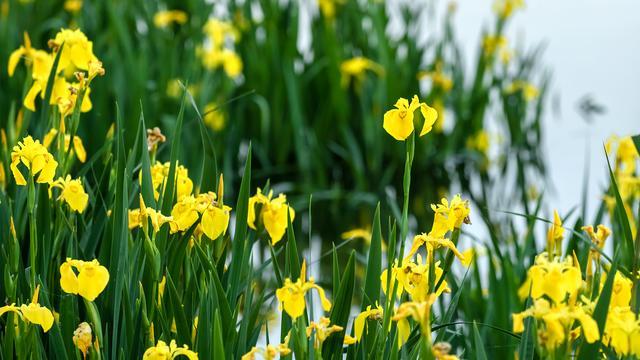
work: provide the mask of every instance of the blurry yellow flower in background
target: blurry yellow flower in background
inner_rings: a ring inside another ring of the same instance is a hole
[[[79,136],[73,136],[73,146],[72,151],[77,157],[80,162],[85,163],[87,155],[82,140]],[[58,129],[52,128],[45,136],[43,139],[43,144],[46,148],[50,148],[51,145],[55,139],[58,134]],[[64,152],[68,151],[71,144],[71,136],[68,134],[64,134]]]
[[[231,22],[225,21],[219,19],[213,18],[207,19],[207,21],[203,29],[204,33],[208,36],[213,43],[213,47],[222,47],[226,39],[229,39],[235,42],[239,39],[240,35],[237,29],[233,26]]]
[[[215,131],[221,131],[225,126],[226,122],[226,118],[222,110],[218,109],[218,105],[215,103],[210,103],[205,106],[203,116],[203,120],[205,124],[210,128]]]
[[[189,350],[188,346],[178,347],[175,340],[171,340],[170,344],[168,346],[163,340],[158,340],[157,345],[149,348],[145,351],[143,355],[143,359],[150,360],[168,360],[177,358],[179,356],[186,356],[190,360],[197,360],[198,356],[196,352]]]
[[[524,8],[525,5],[524,0],[495,0],[493,7],[494,12],[502,19],[506,19],[510,17],[514,11]]]
[[[87,354],[92,344],[92,331],[90,325],[86,322],[81,322],[78,326],[74,331],[72,340],[74,344],[82,353],[85,360],[87,355]]]
[[[417,76],[418,80],[421,80],[425,78],[429,78],[432,83],[432,87],[443,91],[444,92],[449,92],[453,86],[453,82],[451,78],[447,75],[442,72],[442,62],[438,62],[434,65],[434,69],[431,71],[423,71],[419,72]]]
[[[507,86],[505,90],[506,94],[515,94],[521,92],[524,99],[528,102],[534,100],[539,96],[539,92],[538,88],[534,85],[526,81],[520,80],[516,80]]]
[[[69,258],[60,266],[60,275],[61,273],[60,283],[62,290],[67,293],[79,295],[89,301],[94,301],[107,286],[109,279],[109,273],[106,267],[99,264],[98,260],[87,261],[77,260]],[[74,272],[74,268],[78,273]]]
[[[249,199],[249,207],[247,221],[250,228],[257,230],[256,220],[260,220],[270,237],[273,245],[277,244],[285,234],[288,223],[287,215],[293,223],[295,216],[295,210],[287,204],[286,194],[279,194],[277,198],[273,198],[273,191],[270,191],[268,195],[264,195],[259,187],[256,194]],[[255,206],[259,206],[259,211],[256,215],[257,210]]]
[[[633,282],[619,272],[616,272],[613,285],[610,302],[610,308],[621,307],[629,307],[631,303],[633,286]],[[600,287],[603,288],[606,278],[602,275]]]
[[[153,21],[154,25],[158,28],[164,28],[174,23],[179,24],[185,24],[188,19],[188,15],[184,11],[178,10],[166,10],[160,11],[154,14]]]
[[[72,13],[76,13],[80,11],[81,10],[83,5],[83,1],[81,0],[66,0],[64,3],[64,7],[65,11]]]
[[[486,35],[483,40],[483,45],[482,43],[484,54],[485,56],[490,58],[494,56],[497,51],[507,47],[507,40],[505,36],[499,35],[501,36]]]
[[[307,292],[314,288],[317,291],[321,301],[322,307],[325,311],[329,311],[331,308],[331,302],[326,298],[324,290],[320,286],[316,285],[313,276],[306,280],[306,262],[303,261],[299,278],[294,283],[290,278],[286,278],[282,288],[276,289],[276,296],[280,304],[279,306],[280,310],[284,309],[290,317],[294,320],[303,314],[306,306],[305,296]]]
[[[397,140],[402,141],[409,137],[414,130],[414,113],[419,107],[424,121],[422,129],[419,136],[423,136],[430,132],[438,116],[437,111],[425,103],[421,103],[415,94],[410,103],[406,98],[400,98],[395,105],[395,109],[390,110],[385,113],[383,126],[386,132]]]
[[[352,79],[354,80],[357,87],[364,79],[366,71],[371,71],[379,76],[383,76],[385,73],[384,68],[379,64],[371,60],[364,57],[356,57],[343,61],[340,66],[341,80],[341,86],[347,86]]]
[[[233,50],[229,46],[226,40],[229,39],[236,42],[240,36],[238,30],[229,22],[219,20],[214,18],[208,20],[203,29],[203,31],[207,37],[208,43],[205,41],[205,47],[199,49],[199,54],[205,67],[210,70],[215,70],[222,67],[224,71],[230,78],[234,78],[238,76],[242,73],[243,63],[239,55]]]
[[[314,349],[320,349],[323,343],[331,334],[342,331],[343,327],[336,325],[330,325],[330,319],[326,317],[321,317],[319,322],[311,321],[309,325],[306,329],[307,338],[311,337],[312,331],[315,335],[314,342]]]
[[[67,175],[64,179],[61,177],[54,181],[50,186],[52,188],[57,188],[61,189],[61,193],[57,200],[63,199],[70,207],[74,211],[81,213],[84,211],[88,203],[88,196],[84,189],[84,188],[80,179],[72,179],[70,175]]]
[[[38,299],[40,286],[37,285],[33,295],[31,303],[24,305],[24,304],[19,307],[14,304],[0,307],[0,316],[8,312],[14,312],[22,319],[34,324],[41,326],[44,332],[46,332],[52,327],[54,320],[54,316],[50,310],[38,304]]]
[[[14,176],[17,185],[23,186],[27,184],[25,178],[17,166],[21,163],[29,170],[29,174],[34,177],[35,181],[39,183],[51,183],[55,174],[58,164],[54,158],[40,142],[38,139],[34,141],[31,136],[27,136],[12,149],[11,156],[11,163],[10,168]]]
[[[480,130],[474,135],[468,138],[466,142],[466,147],[473,150],[477,151],[485,156],[487,156],[490,144],[489,137],[488,133],[484,130]]]
[[[322,16],[329,20],[330,20],[334,19],[336,11],[336,5],[342,2],[335,0],[317,0],[318,6]]]

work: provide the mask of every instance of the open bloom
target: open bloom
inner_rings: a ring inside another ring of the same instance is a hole
[[[168,346],[163,340],[158,340],[157,345],[149,348],[145,351],[143,355],[143,359],[152,360],[163,360],[174,359],[181,355],[186,356],[190,360],[197,360],[198,356],[196,352],[189,350],[188,346],[178,347],[175,340],[171,340],[170,344]]]
[[[397,140],[402,141],[409,137],[414,130],[414,113],[419,107],[424,121],[420,136],[423,136],[430,132],[438,116],[437,111],[425,103],[421,103],[415,94],[410,103],[406,98],[400,98],[395,105],[395,109],[387,111],[384,115],[383,129]]]
[[[604,343],[613,348],[617,355],[621,357],[625,357],[632,355],[636,357],[640,357],[640,322],[636,314],[628,307],[617,307],[609,311],[607,318],[603,340]]]
[[[433,285],[442,277],[443,271],[440,267],[438,261],[434,265],[422,261],[422,257],[419,254],[416,256],[417,260],[415,263],[408,258],[404,258],[402,267],[393,266],[391,273],[391,278],[388,283],[392,288],[396,279],[397,281],[397,298],[405,291],[411,295],[412,300],[417,301],[423,301],[429,296],[429,285],[430,281],[429,276],[429,267],[434,266],[433,272],[434,274]],[[387,285],[387,280],[388,272],[386,268],[381,275],[382,290],[386,293],[388,292]],[[435,296],[439,296],[443,292],[450,292],[447,282],[443,280],[442,283],[435,293]]]
[[[470,210],[468,201],[462,199],[458,193],[452,199],[450,203],[446,198],[442,198],[440,204],[432,204],[431,207],[435,214],[433,226],[430,235],[437,237],[443,237],[448,231],[452,231],[461,227],[463,223],[468,224],[470,223],[469,216]]]
[[[68,258],[60,267],[60,275],[61,273],[60,283],[62,290],[67,293],[79,295],[90,301],[94,301],[97,297],[107,286],[109,279],[109,271],[95,259],[87,262],[80,260],[76,260]]]
[[[320,349],[323,343],[331,334],[339,332],[343,330],[343,327],[336,325],[330,325],[330,319],[326,317],[321,317],[319,322],[313,322],[312,320],[306,330],[306,334],[308,338],[311,336],[312,332],[315,332],[314,348]]]
[[[563,302],[567,297],[575,297],[578,291],[582,286],[582,281],[581,272],[578,266],[572,257],[568,257],[562,260],[559,257],[549,260],[549,256],[546,252],[537,256],[535,260],[535,264],[529,268],[526,280],[519,290],[519,294],[521,298],[526,298],[530,294],[534,300],[546,295],[555,303]]]
[[[74,136],[71,142],[71,135],[65,133],[64,138],[64,152],[68,151],[70,146],[73,146],[71,151],[74,153],[80,162],[85,163],[87,155],[82,140],[79,136]],[[50,148],[51,145],[56,138],[58,134],[58,129],[52,128],[45,136],[43,139],[43,144],[46,148]]]
[[[583,307],[575,305],[571,306],[563,304],[552,304],[543,297],[534,301],[533,306],[526,310],[520,313],[513,314],[513,332],[520,333],[524,331],[524,319],[528,317],[533,317],[542,322],[538,328],[539,336],[542,346],[549,350],[555,349],[561,345],[568,339],[575,320],[580,323],[585,339],[588,343],[592,343],[600,338],[598,326],[594,319],[587,313]]]
[[[74,179],[72,180],[70,175],[67,175],[64,179],[61,177],[56,180],[51,184],[51,188],[57,188],[61,189],[61,193],[57,200],[63,199],[70,207],[74,211],[81,213],[86,209],[88,202],[88,194],[84,190],[82,183],[80,179]]]
[[[170,162],[160,163],[162,162],[157,162],[151,166],[150,170],[152,181],[152,185],[154,189],[154,196],[157,201],[163,192],[164,194],[164,188],[169,176],[170,166]],[[175,171],[175,186],[177,193],[177,200],[179,201],[184,197],[192,194],[193,188],[193,181],[189,178],[188,169],[178,163]],[[140,171],[140,178],[142,181],[142,174]]]
[[[276,296],[280,304],[280,311],[283,308],[292,319],[296,319],[303,314],[306,306],[305,297],[306,293],[310,290],[313,289],[317,290],[319,296],[324,310],[328,312],[331,308],[331,302],[326,298],[324,290],[320,286],[316,285],[313,276],[306,280],[306,262],[303,261],[299,278],[294,282],[287,277],[282,287],[276,290]]]
[[[407,257],[413,256],[419,249],[423,244],[427,248],[427,253],[431,253],[435,250],[442,247],[447,248],[453,252],[455,256],[464,262],[465,258],[463,254],[457,249],[455,245],[451,240],[444,238],[437,238],[430,235],[423,233],[415,236],[413,242],[412,246]]]
[[[414,301],[402,303],[396,310],[392,320],[397,321],[398,331],[398,347],[402,346],[408,339],[411,331],[408,319],[412,318],[419,324],[422,335],[430,342],[431,334],[430,315],[432,306],[436,299],[436,295],[432,294],[423,299],[425,301],[416,302]]]
[[[27,136],[13,148],[11,155],[11,163],[10,168],[18,185],[26,186],[27,182],[18,167],[21,162],[28,169],[31,176],[33,176],[38,183],[50,183],[53,179],[58,164],[54,158],[40,142],[39,140],[33,140],[32,136]]]
[[[270,237],[273,245],[280,241],[285,233],[288,224],[287,217],[288,215],[292,223],[295,217],[295,211],[287,203],[286,195],[280,193],[278,197],[273,198],[273,191],[270,191],[266,197],[258,187],[257,193],[249,199],[249,209],[247,221],[250,228],[256,230],[256,218],[261,221]],[[260,208],[258,214],[256,214],[258,205]]]
[[[93,44],[81,30],[62,29],[56,34],[55,38],[49,41],[49,46],[53,49],[54,53],[58,51],[63,43],[64,44],[59,62],[59,69],[72,69],[89,70],[89,63],[92,61],[96,61],[97,59],[93,52]]]
[[[200,218],[200,222],[196,230],[196,234],[200,234],[204,233],[209,239],[215,240],[221,235],[225,234],[229,223],[231,208],[220,201],[217,201],[217,195],[212,192],[201,194],[196,197],[190,195],[183,198],[174,206],[171,213],[173,220],[170,224],[172,233],[189,230]]]
[[[10,77],[12,77],[18,64],[21,59],[24,59],[27,65],[31,66],[32,77],[39,78],[48,76],[53,60],[52,56],[45,51],[32,48],[30,39],[28,34],[25,31],[24,36],[24,44],[10,54],[8,62],[8,73]]]
[[[364,311],[357,315],[354,321],[354,333],[356,341],[360,341],[365,330],[369,331],[368,330],[367,321],[369,319],[378,321],[383,318],[383,308],[378,305],[374,308],[369,305]]]
[[[129,210],[128,215],[128,225],[129,229],[133,229],[138,227],[143,228],[147,225],[147,221],[151,221],[152,226],[154,232],[157,232],[161,226],[172,221],[172,217],[168,217],[163,215],[158,211],[145,205],[142,195],[140,195],[140,209]]]
[[[14,312],[22,319],[30,323],[36,324],[41,326],[44,332],[46,332],[52,327],[54,320],[53,313],[48,309],[38,304],[39,286],[38,284],[32,297],[32,302],[26,305],[16,306],[13,304],[1,307],[0,308],[0,316],[8,312]]]

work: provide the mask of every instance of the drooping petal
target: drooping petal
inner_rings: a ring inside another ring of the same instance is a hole
[[[419,136],[421,137],[425,135],[431,131],[438,117],[438,112],[433,108],[429,106],[424,103],[420,104],[420,110],[424,120],[423,126]]]

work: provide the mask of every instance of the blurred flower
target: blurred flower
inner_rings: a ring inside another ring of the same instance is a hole
[[[640,357],[640,322],[636,314],[628,307],[620,307],[611,309],[608,313],[602,342],[606,345],[611,347],[619,357],[624,358],[632,356]]]
[[[260,348],[254,346],[250,351],[241,357],[241,360],[252,360],[256,359],[256,355],[260,354],[264,360],[275,360],[278,356],[283,357],[290,355],[291,351],[286,344],[279,344],[278,346],[274,346],[269,343],[264,349]]]
[[[40,142],[39,140],[33,140],[31,136],[27,136],[12,149],[11,156],[11,163],[10,168],[14,176],[17,185],[23,186],[27,184],[25,178],[18,168],[18,164],[22,163],[29,170],[29,174],[39,183],[50,183],[53,179],[58,164],[54,158]]]
[[[482,46],[484,51],[484,56],[490,58],[494,56],[497,51],[506,47],[507,45],[507,38],[501,35],[500,36],[490,35],[485,35]]]
[[[506,19],[510,17],[514,11],[524,8],[525,5],[524,0],[495,0],[493,7],[494,12],[496,12],[501,19]]]
[[[73,144],[72,153],[74,153],[80,162],[85,163],[87,155],[82,140],[79,136],[73,136]],[[43,144],[47,149],[52,144],[58,134],[58,129],[52,128],[45,136],[43,139]],[[64,134],[64,152],[69,151],[69,147],[71,144],[71,136],[68,134]]]
[[[336,10],[336,5],[340,4],[344,1],[336,0],[317,0],[318,6],[323,17],[324,17],[329,20],[333,20],[335,16]]]
[[[447,75],[442,72],[442,64],[439,60],[434,66],[434,69],[431,71],[423,71],[419,72],[417,76],[419,80],[427,78],[431,79],[432,87],[443,91],[444,92],[449,92],[453,86],[453,82],[451,78]]]
[[[516,80],[507,86],[505,90],[506,94],[515,94],[521,92],[524,98],[527,102],[531,101],[535,99],[539,96],[539,91],[537,87],[530,83],[523,80]]]
[[[383,127],[389,134],[397,140],[402,141],[409,137],[414,130],[414,113],[419,107],[424,120],[424,123],[419,136],[425,135],[430,132],[438,116],[437,111],[425,103],[421,103],[416,95],[414,95],[410,104],[406,98],[400,98],[395,105],[395,109],[387,111],[384,115],[384,122]]]
[[[154,152],[157,150],[158,144],[166,142],[166,138],[158,127],[154,127],[153,129],[147,129],[147,147],[149,152]]]
[[[632,299],[633,282],[619,272],[616,272],[614,279],[611,296],[610,303],[610,308],[623,307],[629,307]],[[600,286],[603,287],[606,280],[606,276],[602,276]]]
[[[363,80],[365,73],[368,69],[379,76],[383,76],[385,72],[383,67],[377,63],[364,57],[353,57],[355,58],[348,59],[342,62],[340,66],[341,78],[341,86],[347,86],[350,80],[354,79],[357,87]]]
[[[223,46],[226,39],[230,39],[236,42],[239,38],[239,33],[232,24],[231,22],[223,21],[215,18],[211,18],[207,20],[207,21],[203,29],[204,33],[208,36],[213,43],[212,46],[219,48]]]
[[[627,176],[631,176],[635,175],[636,169],[637,161],[640,156],[633,140],[630,136],[621,137],[611,136],[606,140],[605,147],[608,154],[612,153],[615,146],[615,158],[614,171],[617,177]]]
[[[220,131],[225,128],[226,120],[224,113],[219,109],[217,103],[210,103],[205,106],[204,110],[203,119],[204,123],[210,128],[215,131]]]
[[[330,319],[326,317],[321,317],[319,322],[311,321],[309,325],[306,329],[306,334],[309,339],[313,331],[315,333],[314,344],[314,349],[321,349],[323,343],[331,334],[343,331],[343,327],[336,325],[330,325]]]
[[[40,286],[38,285],[36,288],[32,297],[32,301],[27,305],[15,306],[15,304],[0,307],[0,316],[8,312],[14,312],[22,319],[34,324],[41,326],[44,332],[47,332],[52,327],[54,320],[52,312],[48,309],[38,304],[38,299]]]
[[[480,130],[474,135],[468,138],[466,142],[466,147],[470,149],[476,150],[484,156],[486,156],[490,145],[488,133],[484,130]]]
[[[463,257],[461,260],[462,265],[466,267],[469,267],[473,262],[474,258],[476,258],[477,254],[475,247],[471,247],[461,253]]]
[[[281,240],[284,235],[288,225],[287,215],[293,223],[295,216],[295,211],[287,203],[286,195],[280,193],[277,198],[273,198],[273,191],[270,191],[268,195],[264,195],[259,187],[256,194],[249,199],[249,209],[247,221],[250,228],[256,230],[256,219],[261,221],[270,237],[273,245],[277,244]],[[256,206],[259,206],[259,213],[256,215]]]
[[[306,304],[305,300],[305,296],[308,291],[312,289],[317,290],[322,306],[325,311],[329,311],[331,308],[331,302],[326,298],[324,290],[320,286],[316,285],[313,276],[306,280],[306,262],[303,261],[299,278],[296,282],[292,282],[290,278],[286,278],[282,287],[276,290],[276,296],[280,304],[280,310],[284,309],[291,318],[295,320],[304,313]]]
[[[178,347],[175,340],[171,340],[169,347],[163,340],[158,340],[157,345],[149,348],[145,351],[143,355],[143,359],[150,360],[163,360],[174,359],[181,355],[186,356],[190,360],[197,360],[198,356],[196,352],[189,350],[188,346]]]
[[[66,0],[63,5],[66,12],[75,13],[79,12],[82,8],[83,4],[83,0]]]
[[[362,339],[363,332],[366,328],[368,332],[367,320],[369,319],[378,321],[383,318],[383,308],[378,305],[373,310],[369,304],[365,310],[356,316],[353,327],[354,331],[355,338],[358,342]]]
[[[99,264],[98,260],[85,261],[68,258],[60,267],[60,275],[61,273],[60,283],[62,290],[67,293],[79,295],[89,301],[94,301],[106,287],[109,280],[109,272],[105,267]],[[74,268],[78,273],[74,272]]]
[[[63,199],[70,207],[74,211],[81,213],[84,211],[88,203],[88,196],[84,190],[81,180],[77,179],[72,180],[71,176],[67,175],[64,179],[61,177],[54,181],[50,186],[50,188],[57,188],[61,189],[61,193],[57,200]]]
[[[184,11],[178,10],[165,10],[163,11],[159,11],[155,13],[153,19],[154,25],[158,28],[164,28],[169,26],[174,23],[179,24],[185,24],[188,19],[188,15]]]
[[[87,322],[83,322],[78,325],[76,330],[74,331],[72,340],[74,344],[82,353],[85,360],[87,355],[87,354],[92,344],[92,331],[90,326]]]

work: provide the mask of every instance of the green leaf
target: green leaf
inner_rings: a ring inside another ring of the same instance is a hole
[[[224,344],[222,336],[222,326],[220,320],[219,312],[216,310],[214,318],[213,341],[213,354],[212,359],[226,359]]]
[[[355,285],[355,251],[352,251],[350,256],[340,283],[340,288],[334,299],[334,303],[332,307],[330,316],[331,324],[340,326],[346,329],[349,317]],[[325,342],[323,346],[322,353],[324,359],[341,359],[345,330],[332,334]]]
[[[141,103],[140,118],[140,136],[139,140],[141,145],[141,174],[142,178],[140,179],[141,187],[141,193],[146,206],[156,209],[156,204],[155,200],[150,168],[151,166],[149,153],[146,138],[146,127]]]
[[[380,204],[378,203],[374,216],[371,240],[365,278],[364,287],[365,297],[364,295],[361,309],[364,310],[369,305],[373,307],[378,303],[380,294],[381,287],[380,276],[382,272],[382,251],[381,244],[382,240],[380,218]]]
[[[487,357],[482,338],[479,332],[476,324],[474,320],[473,325],[474,341],[474,345],[475,359],[480,360],[487,360]]]
[[[521,337],[520,343],[518,349],[518,358],[522,360],[532,360],[534,356],[535,352],[535,325],[533,317],[527,317],[524,322],[524,331]],[[524,308],[528,308],[531,304],[531,298],[529,297]]]
[[[640,134],[632,136],[632,139],[636,148],[637,152],[640,153]]]

